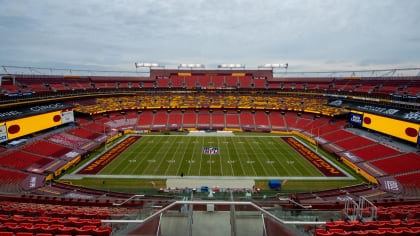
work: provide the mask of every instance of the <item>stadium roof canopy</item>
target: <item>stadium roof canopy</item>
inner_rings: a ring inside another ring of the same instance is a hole
[[[213,66],[208,66],[201,64],[185,64],[186,66],[179,66],[184,64],[174,65],[162,65],[157,63],[143,66],[137,66],[137,62],[132,71],[102,70],[77,69],[69,68],[52,68],[30,67],[14,66],[0,65],[0,76],[7,75],[40,75],[93,76],[127,76],[140,77],[149,76],[152,70],[175,70],[184,71],[188,70],[197,71],[236,70],[247,71],[267,70],[272,71],[274,77],[359,77],[377,77],[420,76],[420,68],[395,68],[371,70],[356,70],[334,71],[297,71],[289,70],[289,64],[270,64],[271,65],[286,65],[288,66],[246,66],[243,64],[225,64]]]

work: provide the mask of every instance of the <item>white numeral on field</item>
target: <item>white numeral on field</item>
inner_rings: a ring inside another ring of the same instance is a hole
[[[167,160],[168,163],[175,163],[175,160]]]

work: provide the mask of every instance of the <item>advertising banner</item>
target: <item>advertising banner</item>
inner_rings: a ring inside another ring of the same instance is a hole
[[[71,111],[69,111],[61,112],[61,118],[62,124],[74,122],[74,114],[72,109]]]
[[[3,121],[15,119],[24,117],[29,116],[46,113],[48,112],[67,109],[72,107],[70,105],[60,102],[55,102],[57,103],[39,104],[20,108],[8,109],[2,109],[2,111],[0,111],[0,121]]]
[[[6,125],[0,125],[0,143],[8,140],[7,131]]]
[[[350,123],[357,125],[362,126],[363,122],[363,114],[359,114],[351,112],[350,115]]]
[[[335,107],[345,107],[351,110],[355,110],[379,115],[383,116],[390,117],[411,122],[420,123],[420,111],[416,111],[400,108],[396,108],[388,106],[376,105],[367,104],[359,102],[356,102],[338,99],[329,99],[327,105]]]

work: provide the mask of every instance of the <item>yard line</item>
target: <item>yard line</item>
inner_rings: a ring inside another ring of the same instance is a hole
[[[187,142],[182,153],[182,157],[179,165],[176,172],[176,176],[177,175],[181,173],[179,172],[183,162],[186,152],[186,151],[188,148],[189,147],[191,138],[187,137],[184,139],[187,139]]]
[[[294,149],[282,139],[280,140],[282,141],[288,145],[293,153],[298,153],[299,159],[303,159],[306,161],[301,161],[297,163],[297,166],[301,167],[301,169],[300,173],[302,173],[304,175],[306,173],[312,176],[319,176],[320,173],[322,177],[323,176],[325,175],[321,172],[315,167],[304,157],[302,157],[302,155]],[[300,142],[299,139],[298,141]]]
[[[260,145],[256,145],[261,151],[261,153],[264,153],[264,157],[268,160],[269,160],[267,157],[266,152],[263,151]],[[280,175],[279,173],[272,163],[266,163],[268,164],[272,167],[278,176]],[[262,142],[262,145],[266,145],[266,142]],[[268,148],[268,149],[270,152],[271,155],[271,148]],[[272,144],[270,145],[274,145],[276,144]],[[268,172],[267,175],[269,175],[270,176]]]
[[[153,146],[147,149],[144,147],[148,145],[148,143],[144,142],[142,144],[138,146],[135,150],[139,150],[136,155],[136,157],[140,159],[139,163],[137,163],[130,174],[139,174],[143,172],[142,170],[140,173],[136,173],[139,168],[143,163],[146,159],[148,159],[150,153],[152,153],[159,144],[159,142],[154,142]],[[140,152],[144,150],[147,150],[147,152]],[[155,138],[153,138],[153,141],[155,141]],[[150,164],[152,163],[147,163]],[[128,164],[127,166],[129,166]]]
[[[198,176],[201,176],[201,166],[203,157],[203,153],[201,150],[200,158],[200,164]],[[201,149],[204,147],[204,136],[202,136],[202,148]]]
[[[176,145],[178,137],[176,137],[174,142],[172,142],[172,145],[168,146],[164,145],[166,146],[166,151],[164,155],[162,155],[162,157],[159,163],[156,167],[157,169],[158,167],[160,172],[161,170],[162,163],[166,160],[166,159],[169,152],[172,148],[175,144]],[[155,175],[156,175],[155,173],[156,171],[152,174]],[[168,167],[170,164],[169,162]],[[179,144],[177,147],[178,148]],[[165,170],[166,172],[166,169]]]
[[[302,157],[300,153],[299,153],[283,140],[284,139],[278,138],[279,142],[284,143],[286,148],[285,152],[289,153],[287,154],[294,153],[288,156],[294,157],[293,158],[296,164],[297,165],[293,165],[293,168],[296,169],[301,176],[306,176],[304,175],[308,174],[312,176],[321,173],[322,177],[323,176],[321,172],[318,172],[318,170],[310,164],[308,160],[305,159],[307,158]]]
[[[145,141],[144,137],[143,137],[139,139],[134,143],[126,150],[123,152],[110,163],[104,168],[104,170],[110,174],[118,174],[123,173],[124,167],[122,169],[120,168],[125,162],[125,161],[131,159],[133,155],[128,154],[128,156],[125,151],[128,151],[132,149],[136,150],[138,149],[138,145],[144,143]],[[110,167],[111,169],[110,168],[109,173],[108,170]],[[117,173],[113,172],[116,171]],[[99,172],[99,173],[103,174],[100,172]]]
[[[246,176],[246,172],[243,166],[239,156],[237,155],[236,150],[234,150],[234,153],[232,154],[235,154],[236,158],[235,160],[238,162],[242,171],[243,176]],[[235,137],[228,137],[232,140],[231,144],[230,142],[229,145],[232,145],[233,148],[229,150],[235,149],[235,146],[235,142],[234,144],[233,139]],[[229,154],[230,156],[230,151]]]
[[[175,158],[178,151],[181,146],[180,144],[184,144],[184,141],[180,141],[176,142],[177,144],[177,146],[175,152],[173,154],[172,159],[174,159],[174,156]],[[172,164],[172,162],[170,162],[167,167],[165,171],[164,175],[167,175],[167,173]],[[183,139],[183,137],[180,138]]]
[[[253,144],[254,146],[254,144],[258,146],[259,142],[258,143],[255,141],[252,143],[247,142],[247,143],[251,148],[253,152],[254,153],[255,153],[254,150]],[[260,164],[261,165],[263,169],[265,174],[269,174],[268,173],[264,166],[261,162],[259,158],[255,155],[255,159],[257,159]],[[252,141],[254,138],[251,138]]]
[[[232,172],[232,176],[235,176],[235,174],[233,166],[231,161],[232,161],[230,157],[229,147],[228,146],[229,142],[227,141],[224,142],[224,143],[226,147],[226,151],[228,156],[229,162],[228,164],[230,165]],[[223,139],[227,139],[227,137],[223,137]]]
[[[254,176],[257,176],[257,174],[252,164],[253,163],[247,163],[249,166],[250,164],[254,173]],[[247,154],[247,158],[248,160],[246,161],[253,161],[249,159],[249,155],[247,153],[246,156]],[[237,152],[236,145],[233,145],[235,150],[235,152]],[[243,141],[242,143],[244,143]],[[243,144],[242,145],[243,147]]]
[[[281,159],[285,159],[288,160],[288,156],[284,154],[284,149],[279,149],[284,145],[280,144],[282,140],[280,139],[275,141],[276,143],[277,141],[277,145],[274,145],[274,146],[278,152],[281,157]],[[292,176],[294,175],[289,172],[289,168],[288,168],[282,164],[283,162],[278,160],[280,159],[277,156],[276,160],[277,162],[287,174],[288,176]],[[271,148],[270,151],[271,152],[272,152]]]
[[[193,149],[191,158],[189,159],[191,160],[193,160],[196,161],[194,160],[196,147],[197,146],[193,145]],[[190,170],[193,163],[189,163],[188,172],[187,170],[187,175],[190,175]],[[198,139],[200,138],[196,137],[195,136],[195,140],[191,143],[195,144],[197,142],[198,144]]]
[[[218,156],[219,154],[219,159],[221,172],[221,176],[223,176],[223,165],[221,159],[222,159],[220,155],[221,155],[221,150],[220,150],[221,148],[219,142],[219,138],[217,138],[217,147],[219,148],[219,152]]]

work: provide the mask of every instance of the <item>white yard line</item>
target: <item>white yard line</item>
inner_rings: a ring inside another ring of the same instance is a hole
[[[259,158],[256,156],[257,161],[259,162],[263,169],[265,173],[268,173],[266,169],[265,168],[264,164],[261,162],[260,158]],[[248,143],[250,142],[246,143],[249,145],[254,153],[254,154],[256,153],[255,150],[253,146],[254,146],[253,143]],[[258,144],[255,145],[258,146],[259,146],[259,142]],[[254,140],[253,138],[252,140]],[[256,142],[255,140],[254,142]]]
[[[160,142],[156,142],[153,146],[154,147],[149,148],[147,152],[143,154],[142,152],[142,154],[146,156],[146,155],[150,154],[153,150],[159,143]],[[141,158],[141,162],[140,160],[139,162],[134,169],[135,172],[140,166],[141,166],[144,161],[146,161],[146,158]],[[147,164],[149,165],[152,163]],[[139,154],[139,153],[140,152],[136,153]]]

